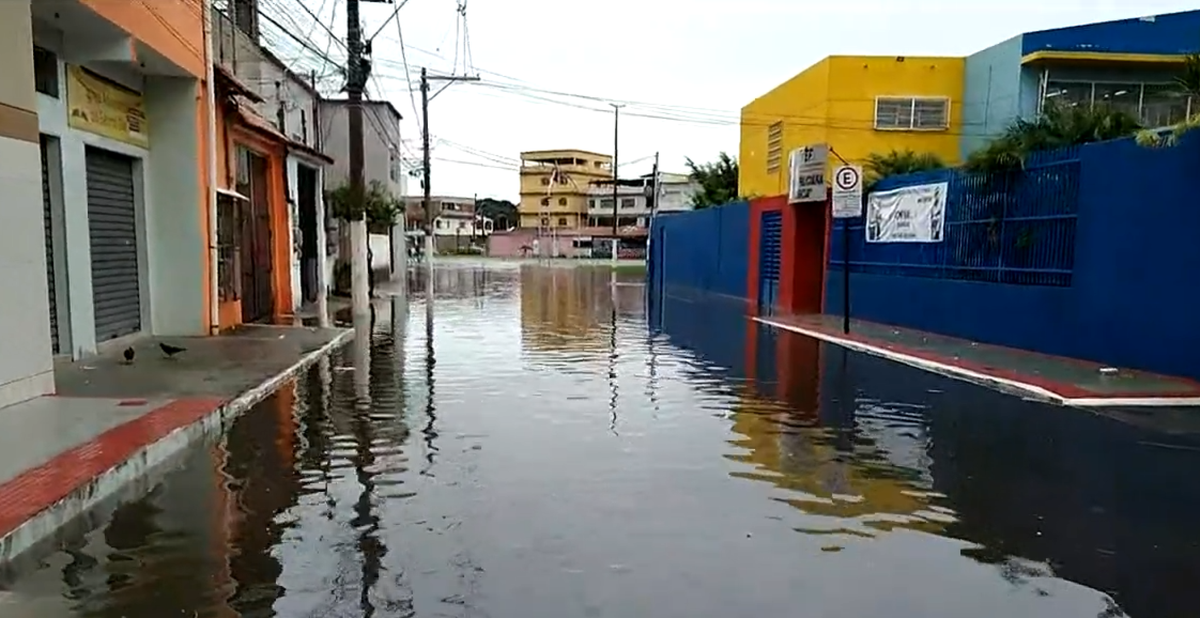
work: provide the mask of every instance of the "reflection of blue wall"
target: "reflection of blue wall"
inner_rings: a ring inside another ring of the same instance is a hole
[[[896,423],[921,423],[930,443],[927,450],[934,491],[947,495],[943,502],[961,518],[946,533],[986,546],[976,556],[981,559],[1015,556],[1050,562],[1059,576],[1113,594],[1129,615],[1179,618],[1191,615],[1200,598],[1195,579],[1200,570],[1200,546],[1179,541],[1196,538],[1194,515],[1200,508],[1200,484],[1195,481],[1195,470],[1200,469],[1200,437],[1172,437],[1140,429],[1081,410],[1041,405],[876,358],[852,353],[844,361],[837,352],[824,354],[821,420],[828,425],[838,421],[839,407],[835,398],[842,384],[852,382],[863,405],[869,399],[900,410],[926,408],[920,416],[897,415]],[[871,435],[858,435],[856,444],[873,444]]]
[[[742,378],[746,377],[745,366],[746,340],[749,322],[745,303],[739,299],[695,292],[684,288],[669,288],[666,294],[650,293],[651,328],[666,334],[674,345],[691,350],[708,362],[720,366],[732,377]]]

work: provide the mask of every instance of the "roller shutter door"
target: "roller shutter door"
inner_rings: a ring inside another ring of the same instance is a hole
[[[56,300],[56,284],[54,262],[54,250],[52,228],[52,211],[49,179],[48,140],[43,134],[40,138],[42,186],[44,214],[44,231],[47,272],[47,283],[49,303],[49,311],[52,351],[56,354],[60,352]]]
[[[96,339],[99,343],[141,330],[141,316],[133,168],[133,159],[121,155],[90,147],[87,151],[86,176]]]
[[[760,221],[759,288],[758,306],[762,315],[773,315],[778,297],[781,256],[782,217],[781,211],[768,211],[762,213]]]

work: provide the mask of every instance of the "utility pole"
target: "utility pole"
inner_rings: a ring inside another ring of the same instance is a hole
[[[425,232],[425,257],[429,268],[432,269],[432,259],[434,247],[433,232],[433,223],[434,219],[431,201],[431,163],[429,117],[428,108],[430,100],[454,82],[467,81],[480,81],[480,77],[447,75],[443,76],[429,76],[426,68],[421,68],[420,88],[422,101],[422,133],[423,155],[423,207]],[[430,95],[430,81],[441,81],[447,84],[440,90]]]
[[[613,198],[612,213],[613,217],[612,228],[613,235],[611,260],[615,263],[617,259],[619,244],[618,207],[619,195],[619,175],[618,171],[619,159],[619,111],[623,104],[610,103],[614,110],[614,148],[612,164],[613,181],[612,200]]]
[[[649,223],[652,223],[659,206],[660,181],[659,162],[659,153],[656,152],[654,158],[652,181],[652,189],[650,201],[650,206]]]
[[[371,69],[369,43],[364,41],[360,17],[360,2],[391,3],[391,0],[346,0],[347,44],[346,90],[348,97],[349,180],[351,200],[360,201],[365,200],[363,111],[362,104]],[[367,246],[369,241],[366,217],[364,212],[362,219],[349,221],[350,231],[352,294],[352,306],[354,314],[369,314],[370,310]]]

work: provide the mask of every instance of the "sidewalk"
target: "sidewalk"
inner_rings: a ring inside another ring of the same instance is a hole
[[[115,355],[56,364],[57,394],[0,409],[0,551],[0,564],[6,563],[136,479],[275,391],[286,381],[351,339],[353,331],[302,327],[246,326],[224,336],[201,338],[173,338],[161,340],[188,350],[168,360],[158,348],[159,339],[148,338],[136,345],[135,362],[125,365],[118,350]]]
[[[849,335],[843,334],[841,317],[826,315],[755,317],[759,322],[929,371],[980,384],[1015,394],[1060,404],[1085,407],[1200,406],[1200,382],[1125,369],[1112,373],[1099,364],[964,340],[937,334],[853,319]]]

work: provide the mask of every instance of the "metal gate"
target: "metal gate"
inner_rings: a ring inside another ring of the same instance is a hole
[[[762,213],[760,221],[759,268],[759,296],[757,300],[760,315],[772,315],[776,306],[779,284],[782,223],[782,211],[769,211]]]
[[[250,201],[242,210],[241,258],[242,270],[242,318],[245,323],[258,322],[273,316],[271,229],[268,183],[268,161],[263,157],[243,150],[242,154],[246,159],[244,165],[249,183],[248,194]]]
[[[96,341],[101,342],[141,331],[140,279],[139,275],[133,166],[133,158],[88,146],[86,153],[86,180]]]
[[[43,197],[45,250],[47,270],[46,269],[49,307],[50,330],[52,351],[55,355],[60,352],[56,298],[56,285],[54,259],[54,248],[52,228],[52,203],[49,178],[50,169],[48,151],[50,144],[46,135],[40,135],[42,189]]]

